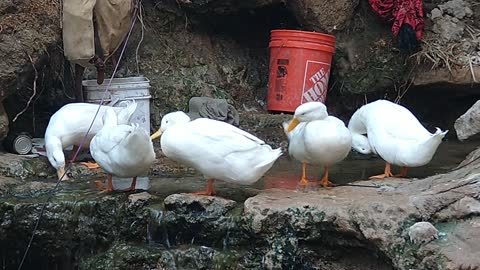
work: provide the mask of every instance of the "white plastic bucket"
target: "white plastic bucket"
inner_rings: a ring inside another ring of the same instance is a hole
[[[151,133],[150,126],[150,100],[151,96],[149,91],[150,85],[150,80],[142,76],[140,77],[114,78],[111,83],[106,97],[103,104],[107,104],[112,101],[118,100],[113,106],[118,106],[119,102],[129,99],[134,99],[137,104],[136,110],[132,116],[131,122],[138,123],[140,127],[144,128],[149,134]],[[82,83],[85,93],[85,101],[88,103],[100,103],[105,89],[110,81],[109,79],[105,79],[102,85],[97,84],[96,80],[84,80]]]

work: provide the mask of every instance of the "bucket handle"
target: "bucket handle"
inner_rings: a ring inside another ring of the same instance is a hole
[[[112,95],[110,92],[110,97],[111,103],[110,101],[109,106],[113,106],[121,100],[127,100],[126,96],[122,95],[117,95],[119,94]]]
[[[119,100],[120,102],[120,98],[116,97],[111,97],[110,99],[111,101],[106,105],[112,107],[117,103],[118,103]]]
[[[280,48],[274,58],[273,56],[273,59],[271,59],[269,67],[271,67],[273,63],[273,60],[276,59],[277,59],[278,55],[279,55],[281,50],[285,45],[288,41],[288,39],[284,39],[282,45],[281,44]]]

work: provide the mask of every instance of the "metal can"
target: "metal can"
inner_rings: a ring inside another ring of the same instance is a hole
[[[21,155],[25,155],[31,152],[32,148],[32,140],[31,136],[27,133],[26,132],[22,132],[20,133],[12,133],[10,134],[5,138],[3,143],[6,150],[12,153]]]

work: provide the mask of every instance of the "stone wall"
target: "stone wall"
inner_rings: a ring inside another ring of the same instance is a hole
[[[440,60],[435,67],[441,82],[429,73],[432,65],[428,52],[432,45],[431,39],[441,40],[442,33],[450,33],[446,27],[456,22],[464,29],[453,36],[467,40],[454,48],[470,48],[468,52],[473,53],[477,42],[475,38],[478,22],[479,6],[471,4],[470,0],[455,0],[453,4],[425,1],[425,11],[428,15],[423,50],[413,58],[400,53],[396,48],[389,25],[378,18],[372,11],[367,1],[315,1],[247,0],[239,4],[235,1],[195,0],[167,1],[143,0],[142,23],[138,20],[117,76],[122,77],[143,74],[151,80],[152,105],[151,116],[153,128],[158,126],[162,113],[178,109],[186,109],[188,99],[193,96],[204,95],[227,99],[239,109],[261,111],[265,109],[268,78],[269,53],[268,46],[270,30],[282,28],[318,31],[334,34],[337,38],[335,55],[333,60],[327,104],[331,113],[346,118],[367,99],[372,100],[383,96],[393,100],[409,87],[408,80],[414,76],[414,85],[430,85],[444,82],[450,72]],[[2,86],[0,96],[10,121],[25,107],[33,93],[34,68],[30,60],[30,55],[38,72],[36,94],[25,112],[13,123],[12,128],[18,131],[28,131],[37,136],[42,136],[50,115],[65,103],[73,101],[72,68],[63,59],[62,51],[60,13],[61,7],[58,1],[42,1],[6,1],[0,5],[0,82]],[[478,66],[471,67],[463,65],[458,73],[465,77],[461,82],[471,82],[470,70],[478,73]],[[85,74],[86,79],[93,79],[96,73],[90,70]],[[458,84],[456,79],[447,79],[448,83]],[[457,6],[462,6],[464,12],[459,12]],[[5,135],[7,131],[4,127],[0,135]],[[460,54],[465,61],[466,54]]]

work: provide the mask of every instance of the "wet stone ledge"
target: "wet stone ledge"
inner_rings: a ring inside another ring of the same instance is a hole
[[[62,183],[61,187],[47,206],[23,269],[74,269],[78,266],[82,269],[330,269],[340,270],[367,269],[438,269],[453,270],[480,265],[478,256],[480,231],[480,162],[477,150],[456,170],[422,179],[388,179],[380,181],[361,181],[357,183],[378,188],[363,188],[352,186],[343,186],[304,192],[282,189],[272,189],[258,192],[244,201],[218,197],[207,197],[182,193],[159,198],[153,189],[148,192],[99,194],[90,179]],[[5,269],[16,269],[44,201],[55,182],[48,180],[26,180],[2,177],[0,181],[0,243]]]

